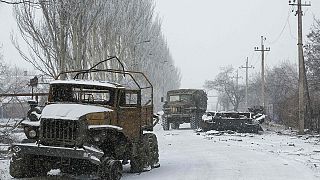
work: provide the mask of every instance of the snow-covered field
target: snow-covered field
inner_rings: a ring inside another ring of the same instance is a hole
[[[222,133],[214,131],[203,133],[197,133],[190,129],[188,124],[184,124],[180,130],[163,131],[160,125],[155,126],[155,132],[157,135],[159,143],[161,167],[150,171],[139,174],[133,174],[129,173],[129,166],[124,166],[124,171],[123,180],[217,180],[224,179],[231,180],[264,180],[273,179],[283,180],[320,179],[320,137],[308,135],[300,136],[295,135],[289,131],[285,131],[281,130],[281,133],[274,131],[264,131],[261,135],[253,134]],[[0,160],[0,179],[11,179],[8,172],[9,160]],[[58,171],[52,171],[51,174],[59,174],[46,177],[41,177],[36,179],[87,179],[87,177],[73,177],[69,175],[60,175]]]

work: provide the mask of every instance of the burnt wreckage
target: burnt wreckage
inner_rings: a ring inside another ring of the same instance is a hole
[[[44,176],[52,169],[59,168],[62,173],[77,173],[86,172],[108,180],[119,180],[122,175],[122,165],[130,162],[132,172],[141,172],[147,169],[159,167],[157,136],[152,131],[159,118],[153,114],[153,86],[143,73],[124,70],[123,64],[115,56],[99,63],[87,70],[63,72],[56,79],[60,76],[75,76],[69,80],[56,80],[51,82],[47,105],[41,110],[33,107],[34,111],[28,113],[30,119],[23,122],[25,132],[28,138],[21,143],[12,145],[13,156],[10,162],[10,175],[16,178]],[[124,84],[112,82],[88,80],[85,77],[105,76],[109,74],[124,79],[131,78],[131,84],[135,85],[134,89],[129,87],[126,79]],[[97,69],[99,64],[116,59],[123,69]]]
[[[251,112],[206,112],[202,117],[202,119],[200,123],[200,128],[204,131],[214,130],[223,131],[229,130],[234,131],[241,133],[258,133],[258,131],[262,131],[260,124],[263,123],[266,116],[264,115],[259,113],[255,114]]]
[[[190,123],[191,128],[194,129],[198,128],[202,115],[206,112],[207,106],[207,94],[203,90],[195,89],[180,89],[168,91],[165,103],[163,106],[164,116],[163,114],[162,125],[164,130],[170,130],[170,124],[172,129],[179,129],[180,124],[185,123]]]

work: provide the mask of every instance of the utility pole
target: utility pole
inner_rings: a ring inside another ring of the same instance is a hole
[[[238,98],[240,93],[239,90],[239,78],[243,78],[239,76],[239,71],[237,68],[236,75],[237,76],[233,76],[231,77],[232,79],[235,78],[236,79],[236,83],[235,87],[236,85],[235,90],[235,94],[234,94],[238,102],[238,100],[237,96]],[[235,108],[234,110],[236,110]]]
[[[303,49],[302,30],[302,17],[303,15],[302,6],[311,6],[311,4],[303,4],[302,5],[301,0],[297,0],[296,4],[296,0],[290,1],[292,0],[289,0],[289,5],[293,6],[297,6],[297,10],[295,15],[299,16],[298,17],[298,48],[299,68],[299,134],[304,134],[305,113],[305,83],[306,85],[305,76],[305,69],[304,60]]]
[[[234,79],[232,78],[236,79],[236,89],[238,92],[239,87],[238,89],[239,83],[239,79],[243,77],[240,77],[239,74],[238,70],[237,68],[236,75],[237,76],[233,76],[230,78]]]
[[[251,68],[255,68],[251,65],[249,68],[248,63],[248,56],[246,59],[246,66],[242,66],[239,68],[245,68],[246,70],[246,92],[245,105],[247,109],[248,107],[248,69]]]
[[[261,99],[262,107],[265,108],[265,74],[264,70],[265,72],[264,63],[265,55],[265,51],[270,51],[270,48],[269,47],[265,48],[264,43],[264,42],[266,39],[265,37],[261,36],[261,49],[260,49],[257,47],[254,48],[255,51],[260,51],[261,53],[261,59],[262,57],[261,66],[261,77],[262,81],[261,94]]]

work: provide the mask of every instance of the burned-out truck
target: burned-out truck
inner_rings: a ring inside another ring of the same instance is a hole
[[[179,89],[177,90],[172,90],[167,92],[166,100],[163,106],[163,111],[164,113],[162,117],[162,125],[164,130],[169,130],[171,124],[171,129],[178,129],[181,123],[190,123],[190,128],[194,129],[198,128],[199,123],[203,114],[206,112],[207,106],[207,95],[205,91],[200,89]]]
[[[214,130],[221,131],[233,131],[241,133],[258,133],[259,131],[263,131],[260,125],[262,123],[263,123],[266,116],[262,114],[258,113],[259,114],[255,114],[251,112],[244,112],[222,111],[218,112],[212,111],[211,112],[207,112],[202,116],[202,120],[200,122],[200,128],[204,131]]]
[[[71,71],[62,73],[58,76],[64,76],[64,80],[58,79],[51,82],[47,104],[38,115],[38,119],[34,119],[24,122],[25,127],[29,127],[24,132],[35,142],[13,144],[11,148],[13,153],[10,165],[10,175],[17,178],[44,176],[52,169],[60,169],[62,173],[89,173],[95,175],[101,179],[114,180],[120,179],[122,175],[122,165],[130,162],[132,172],[141,172],[147,169],[159,167],[157,136],[152,131],[158,117],[153,114],[153,86],[143,73],[130,71],[122,69],[102,69],[97,67],[102,63],[115,59],[123,66],[121,62],[115,56],[99,63],[87,70]],[[98,80],[87,80],[91,77],[107,76],[107,74],[114,75],[125,82],[110,82]],[[72,76],[72,79],[65,79]],[[131,79],[131,81],[123,79]],[[141,83],[143,79],[145,83]]]

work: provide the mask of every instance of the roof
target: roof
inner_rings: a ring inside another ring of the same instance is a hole
[[[51,84],[49,85],[54,84],[65,84],[82,85],[86,85],[99,86],[113,88],[125,88],[121,85],[116,83],[113,83],[105,81],[101,81],[87,80],[80,80],[76,79],[78,80],[55,80],[49,83]]]
[[[170,94],[192,94],[196,92],[197,91],[203,91],[204,93],[204,90],[200,89],[178,89],[176,90],[171,90],[167,92]]]

